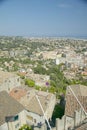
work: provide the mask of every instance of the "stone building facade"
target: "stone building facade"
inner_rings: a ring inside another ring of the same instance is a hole
[[[13,88],[21,85],[21,81],[19,76],[13,73],[0,71],[0,91],[6,90],[4,91],[10,92]]]
[[[65,111],[65,115],[61,118],[63,119],[56,119],[56,129],[59,130],[86,130],[87,128],[87,86],[79,85],[71,85],[73,86],[69,86],[67,87],[66,96],[66,102]],[[82,128],[82,129],[79,128],[83,127]]]

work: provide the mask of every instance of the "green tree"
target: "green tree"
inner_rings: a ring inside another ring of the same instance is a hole
[[[16,63],[13,65],[13,71],[18,71],[19,67]]]
[[[30,87],[34,87],[35,86],[35,82],[31,79],[25,79],[25,85],[28,85]]]
[[[33,129],[29,126],[25,124],[26,125],[24,125],[18,130],[31,130]]]
[[[46,74],[46,69],[40,65],[38,65],[38,66],[34,68],[34,73],[39,74],[44,74],[42,75]]]
[[[61,119],[64,114],[64,107],[60,106],[62,105],[57,104],[56,105],[53,112],[52,119],[55,124],[55,122],[56,118],[60,118]]]
[[[56,92],[56,88],[52,86],[50,87],[48,88],[50,89],[48,89],[50,93],[55,93]]]
[[[53,65],[49,68],[48,73],[50,76],[50,85],[54,87],[56,92],[56,93],[60,94],[58,93],[64,92],[65,94],[66,86],[68,85],[68,81],[67,80],[64,76],[63,72],[61,70],[61,65]]]
[[[40,90],[42,88],[40,86],[36,85],[35,88],[36,90]]]

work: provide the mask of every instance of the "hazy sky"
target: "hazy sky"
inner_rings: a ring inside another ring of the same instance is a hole
[[[8,35],[35,36],[63,36],[67,35],[82,36],[87,36],[87,0],[0,0],[0,35]]]

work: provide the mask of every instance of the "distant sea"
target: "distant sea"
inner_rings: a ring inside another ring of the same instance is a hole
[[[20,36],[14,35],[0,35],[0,37],[3,36],[14,37],[18,36],[16,37],[22,37],[29,38],[33,37],[34,38],[59,38],[72,39],[83,40],[87,40],[87,35],[79,36],[81,35],[77,36],[79,35],[56,35],[58,34],[54,35],[48,35],[50,34],[46,35],[41,34],[43,35],[41,35],[37,34],[39,35],[33,34],[29,35],[26,35],[28,36],[24,35],[23,36],[21,35],[22,36],[18,35]]]
[[[62,37],[73,39],[80,39],[87,40],[87,36],[59,36]]]
[[[72,35],[68,36],[70,35],[66,35],[60,36],[55,35],[53,36],[41,36],[43,37],[56,38],[65,38],[74,39],[78,39],[87,40],[87,35],[85,36],[76,36]]]
[[[87,40],[87,35],[82,36],[78,35],[80,36],[76,35],[31,35],[26,37],[40,38],[63,38],[67,39],[65,38],[72,39],[81,39],[79,40],[83,39],[81,40]]]

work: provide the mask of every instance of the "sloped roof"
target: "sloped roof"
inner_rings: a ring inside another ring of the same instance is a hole
[[[74,113],[76,109],[77,111],[81,108],[79,104],[73,94],[69,88],[69,87],[67,87],[66,96],[66,104],[65,111],[65,115],[69,116],[74,117]],[[78,99],[86,112],[87,112],[87,86],[79,85],[71,85],[70,88],[72,89],[75,94],[75,95]]]
[[[16,88],[11,91],[13,92],[8,93],[25,107],[25,109],[26,109],[31,112],[41,115],[43,115],[43,113],[36,97],[36,95],[37,95],[43,108],[44,112],[46,112],[46,111],[51,100],[53,100],[50,98],[54,96],[54,95],[50,93],[41,91],[38,91],[34,89],[27,89],[29,90],[19,87],[21,88],[17,88],[16,86]],[[19,90],[16,92],[15,94],[15,90]],[[22,92],[24,93],[21,93]]]
[[[23,110],[24,110],[24,107],[13,98],[11,96],[10,97],[6,91],[2,91],[1,93],[0,91],[0,124],[1,126],[4,122],[5,124],[5,117],[8,116],[13,116],[17,114]]]
[[[43,115],[43,113],[36,97],[36,95],[37,95],[41,104],[44,111],[45,113],[46,111],[48,106],[51,100],[51,98],[52,94],[46,92],[42,92],[40,91],[38,92],[32,96],[32,98],[29,97],[29,100],[28,98],[25,100],[20,100],[20,103],[24,105],[23,106],[29,111],[40,115]]]
[[[34,113],[41,115],[43,115],[43,113],[37,100],[36,96],[35,96],[30,100],[29,105],[28,103],[26,107],[27,109],[28,110]],[[47,107],[43,98],[42,101],[40,98],[40,101],[44,111],[45,111]]]
[[[8,94],[17,100],[21,100],[19,99],[27,94],[27,90],[24,89],[20,87],[15,87],[17,88],[13,88],[11,92]]]

